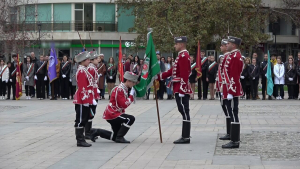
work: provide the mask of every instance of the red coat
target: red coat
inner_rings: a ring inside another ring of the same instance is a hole
[[[100,96],[98,92],[97,93],[98,87],[98,83],[97,85],[98,79],[98,75],[97,68],[94,64],[90,63],[87,69],[88,69],[88,72],[92,75],[93,79],[93,87],[94,95],[94,99],[99,100],[100,98]]]
[[[223,58],[223,62],[219,64],[217,75],[216,82],[216,90],[217,92],[221,92],[222,86],[222,75],[223,65],[225,58],[224,60]],[[228,52],[224,54],[224,58],[227,56],[225,55],[227,55],[231,52]]]
[[[172,76],[173,90],[174,93],[187,94],[192,94],[191,86],[189,82],[189,77],[191,73],[191,66],[190,58],[189,54],[187,50],[183,50],[178,53],[178,57],[176,59],[173,67],[166,72],[161,73],[158,77],[158,80],[165,79],[171,76]]]
[[[92,105],[94,97],[93,96],[93,78],[91,74],[87,71],[86,67],[79,65],[78,69],[76,73],[76,79],[78,88],[74,96],[73,104],[88,104]]]
[[[222,77],[222,86],[221,91],[223,94],[223,99],[227,99],[227,95],[230,94],[234,97],[238,97],[243,95],[243,92],[242,87],[240,82],[240,78],[243,68],[243,60],[240,51],[236,49],[227,54],[224,59],[222,65],[222,73],[221,71]]]
[[[128,96],[128,89],[122,82],[121,84],[114,88],[111,94],[110,101],[105,110],[103,115],[103,119],[109,120],[114,119],[121,115],[121,114],[125,113],[125,109],[134,101],[134,99],[132,95]]]

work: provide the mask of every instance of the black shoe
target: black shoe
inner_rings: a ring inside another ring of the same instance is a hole
[[[94,129],[91,135],[91,139],[94,143],[97,138],[97,136],[101,136],[99,137],[109,140],[114,140],[112,141],[116,140],[113,138],[113,133],[109,131],[101,129]]]
[[[120,143],[130,143],[130,141],[127,141],[124,137],[127,133],[129,131],[129,127],[128,127],[123,124],[118,132],[116,136],[115,142]]]
[[[92,126],[92,122],[88,122],[85,126],[85,139],[89,139],[90,141],[91,137],[92,131],[91,132]],[[96,137],[95,139],[97,139]]]
[[[222,145],[222,148],[226,149],[229,148],[227,149],[235,148],[239,148],[239,142],[235,142],[231,141],[230,142],[224,145]]]
[[[12,100],[16,100],[14,97]]]
[[[103,96],[102,95],[102,99],[105,100],[105,97]]]
[[[221,140],[230,140],[230,136],[231,135],[227,134],[225,136],[218,138]]]
[[[88,147],[92,146],[92,145],[86,142],[84,138],[83,131],[84,133],[84,128],[75,128],[75,132],[76,136],[77,144],[78,147]]]
[[[6,100],[10,100],[10,98],[6,98]]]
[[[123,137],[116,137],[115,142],[118,143],[129,143],[131,142],[127,140]]]
[[[181,138],[173,142],[175,144],[189,144],[190,142],[190,138]]]
[[[270,96],[268,96],[268,100],[272,100],[272,97]]]
[[[190,121],[183,121],[182,126],[182,137],[179,139],[173,142],[175,144],[189,144],[190,142],[190,131],[191,125]]]
[[[203,100],[207,100],[207,98],[203,98]]]
[[[32,94],[31,98],[35,98],[34,94],[33,96]]]
[[[201,100],[201,98],[196,99],[199,100]]]
[[[221,140],[230,140],[231,125],[231,119],[232,118],[228,117],[226,119],[226,130],[227,134],[225,136],[218,138]]]
[[[230,132],[231,141],[228,143],[224,145],[222,145],[222,148],[239,148],[240,136],[240,124],[238,123],[232,123],[231,126],[231,134]]]

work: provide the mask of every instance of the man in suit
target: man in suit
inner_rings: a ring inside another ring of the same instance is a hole
[[[157,90],[158,98],[158,99],[163,100],[163,97],[165,89],[164,86],[165,88],[165,80],[160,80],[159,82],[160,84],[158,92]],[[156,52],[157,59],[160,66],[160,71],[161,69],[160,73],[166,72],[165,71],[165,67],[164,63],[160,61],[161,56],[159,52]]]
[[[206,100],[207,99],[208,89],[208,82],[206,81],[206,77],[208,65],[208,57],[205,57],[205,50],[201,50],[201,65],[202,73],[202,77],[198,79],[198,100],[201,100],[202,96],[201,83],[202,81],[203,93],[203,100]]]
[[[37,97],[40,101],[41,100],[45,99],[45,81],[47,81],[47,62],[44,61],[44,58],[42,54],[40,57],[40,61],[37,61],[35,65],[35,70],[34,68],[35,74],[34,78],[36,81],[36,87]]]

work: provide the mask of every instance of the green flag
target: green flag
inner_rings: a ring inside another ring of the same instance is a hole
[[[153,41],[151,32],[150,31],[149,36],[146,51],[144,60],[144,64],[142,68],[141,78],[140,83],[133,87],[136,91],[136,97],[144,97],[144,96],[149,88],[152,86],[154,79],[155,75],[157,75],[160,71],[160,67],[158,63],[156,55],[155,48]]]
[[[267,72],[266,76],[267,80],[267,95],[272,96],[273,92],[273,86],[274,86],[272,78],[271,65],[272,67],[270,60],[270,54],[268,50],[268,61]]]

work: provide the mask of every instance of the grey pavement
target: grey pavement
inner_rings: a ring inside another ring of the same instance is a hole
[[[59,100],[55,101],[45,100],[25,100],[23,97],[20,101],[0,100],[0,168],[7,169],[19,168],[24,169],[30,168],[39,169],[45,168],[62,169],[68,168],[73,169],[96,169],[100,168],[107,169],[131,168],[136,169],[145,168],[150,169],[161,168],[170,169],[168,168],[223,169],[300,169],[300,100],[282,100],[266,101],[258,100],[254,101],[240,100],[239,112],[241,124],[241,141],[239,149],[223,150],[220,145],[228,143],[217,138],[225,133],[225,119],[218,100],[196,100],[190,101],[190,110],[192,121],[191,144],[185,145],[174,145],[172,142],[181,136],[181,116],[176,107],[175,100],[167,100],[159,101],[160,114],[162,129],[163,143],[160,143],[158,128],[155,100],[138,100],[126,110],[126,113],[134,115],[137,119],[125,138],[133,142],[129,144],[119,144],[99,138],[95,143],[89,141],[93,147],[86,148],[76,147],[74,126],[75,115],[74,106],[71,100]],[[93,124],[94,128],[101,128],[110,130],[110,126],[102,117],[103,112],[109,100],[101,100],[98,104],[97,112]]]

